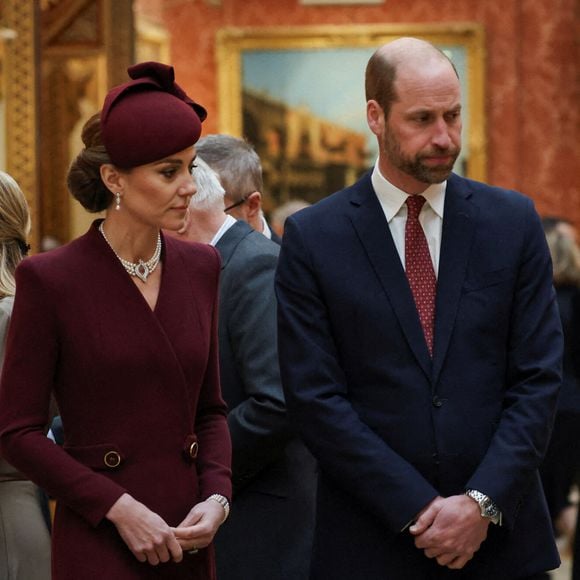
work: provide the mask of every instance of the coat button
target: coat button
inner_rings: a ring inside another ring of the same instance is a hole
[[[443,402],[438,396],[434,396],[432,399],[432,403],[434,407],[439,408],[443,406]]]
[[[195,459],[197,457],[198,453],[198,443],[199,442],[195,441],[190,445],[189,450],[189,455],[191,459]]]
[[[121,457],[119,453],[115,451],[108,451],[104,456],[103,460],[105,465],[110,468],[115,468],[119,466],[121,462]]]

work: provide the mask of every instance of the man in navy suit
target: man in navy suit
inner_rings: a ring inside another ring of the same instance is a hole
[[[561,375],[562,336],[552,284],[551,264],[541,225],[531,201],[521,194],[468,180],[451,173],[461,145],[461,103],[459,78],[449,59],[430,43],[403,37],[376,50],[366,70],[367,121],[379,144],[379,158],[373,170],[353,185],[288,218],[276,280],[279,306],[279,356],[289,412],[320,465],[312,578],[324,580],[411,580],[455,578],[474,580],[537,578],[560,564],[537,470],[549,439]],[[417,219],[410,208],[423,204]]]
[[[218,249],[222,262],[220,281],[219,328],[220,379],[223,397],[229,408],[228,421],[232,442],[232,470],[233,498],[231,514],[216,536],[216,567],[219,580],[305,580],[308,575],[314,523],[314,496],[316,485],[316,466],[313,458],[296,436],[288,422],[279,371],[276,337],[276,301],[274,289],[274,277],[280,247],[242,221],[224,213],[224,190],[216,173],[198,156],[193,172],[198,192],[191,198],[188,224],[180,234],[185,240],[212,244]]]

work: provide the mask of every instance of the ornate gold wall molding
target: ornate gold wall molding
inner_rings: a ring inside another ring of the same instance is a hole
[[[133,62],[134,28],[131,0],[60,0],[46,3],[41,13],[41,56],[42,78],[41,124],[42,144],[41,158],[42,204],[42,235],[64,243],[84,232],[93,217],[82,209],[71,197],[66,187],[66,176],[70,163],[82,147],[80,132],[85,121],[100,108],[107,88],[127,80],[126,69]]]
[[[6,134],[6,169],[18,182],[26,195],[30,205],[32,218],[31,244],[37,249],[40,228],[38,182],[38,157],[37,153],[38,135],[37,104],[37,57],[36,2],[32,0],[2,0],[2,27],[13,32],[4,42],[4,71]]]

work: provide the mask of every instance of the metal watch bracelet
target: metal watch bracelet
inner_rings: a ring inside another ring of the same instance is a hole
[[[230,507],[228,499],[224,496],[218,493],[210,495],[207,499],[207,501],[214,501],[220,504],[224,510],[224,517],[221,523],[225,522],[229,515]]]
[[[464,494],[472,499],[479,505],[481,516],[490,520],[494,524],[502,526],[502,514],[497,505],[488,496],[477,490],[471,489],[467,489]]]

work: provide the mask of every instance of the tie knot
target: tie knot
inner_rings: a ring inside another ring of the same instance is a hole
[[[407,197],[406,202],[408,209],[408,216],[412,218],[418,218],[420,212],[426,200],[423,196],[419,195],[411,195]]]

